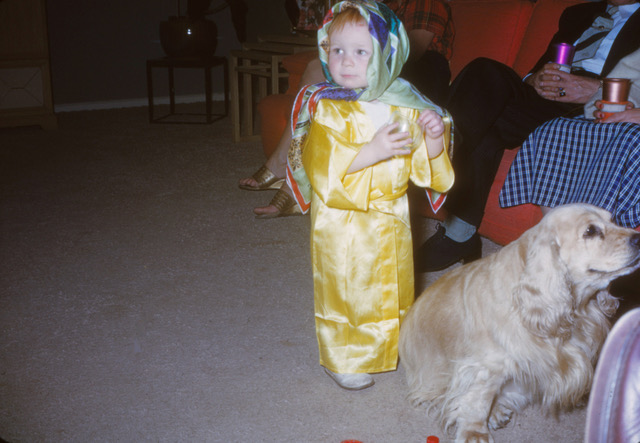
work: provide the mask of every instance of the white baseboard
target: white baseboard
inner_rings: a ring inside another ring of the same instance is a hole
[[[144,107],[148,106],[148,98],[137,98],[135,99],[115,100],[95,102],[87,102],[73,103],[54,105],[54,113],[82,111],[111,109],[137,107]],[[193,95],[184,95],[175,97],[176,103],[187,103],[204,102],[205,98],[204,94],[197,94]],[[163,97],[154,97],[154,105],[169,105],[169,96]],[[224,93],[214,93],[212,97],[214,101],[224,101]]]

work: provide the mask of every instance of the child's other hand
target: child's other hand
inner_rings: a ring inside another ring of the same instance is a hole
[[[444,123],[442,119],[436,112],[432,110],[426,109],[420,115],[417,121],[418,125],[423,129],[425,136],[432,139],[436,139],[442,136],[444,132],[445,128]]]

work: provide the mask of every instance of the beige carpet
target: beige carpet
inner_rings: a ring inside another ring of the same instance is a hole
[[[425,442],[428,435],[438,435],[443,443],[450,441],[435,423],[405,401],[406,387],[402,370],[376,376],[376,386],[361,392],[347,392],[337,387],[319,367],[313,321],[307,217],[256,221],[250,209],[269,200],[272,193],[239,191],[236,180],[251,173],[264,161],[259,143],[231,143],[228,118],[210,125],[149,125],[145,108],[60,114],[60,130],[47,132],[34,127],[0,130],[0,437],[11,442],[335,442],[353,438],[365,442]],[[505,429],[495,432],[496,443],[582,442],[585,409],[548,418],[532,407]],[[420,231],[427,235],[434,231],[434,221],[424,221]],[[423,287],[438,277],[432,274],[419,279]],[[499,247],[485,240],[485,254]]]

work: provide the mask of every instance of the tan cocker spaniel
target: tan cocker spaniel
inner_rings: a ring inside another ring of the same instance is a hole
[[[512,414],[533,403],[540,403],[545,411],[553,412],[580,404],[590,389],[597,356],[611,325],[607,318],[616,312],[618,301],[607,292],[611,281],[640,267],[640,233],[614,225],[608,212],[590,205],[572,204],[553,209],[535,226],[497,253],[450,271],[423,292],[408,313],[400,332],[400,361],[405,368],[412,404],[425,406],[439,417],[445,430],[455,431],[455,442],[492,442],[489,430],[503,427],[510,421]]]

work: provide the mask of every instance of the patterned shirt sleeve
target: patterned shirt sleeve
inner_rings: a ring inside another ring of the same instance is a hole
[[[452,45],[455,32],[451,15],[450,7],[446,0],[385,0],[384,2],[398,17],[401,20],[407,31],[424,29],[433,33],[434,37],[432,42],[428,49],[436,51],[443,54],[448,60],[451,56]]]

